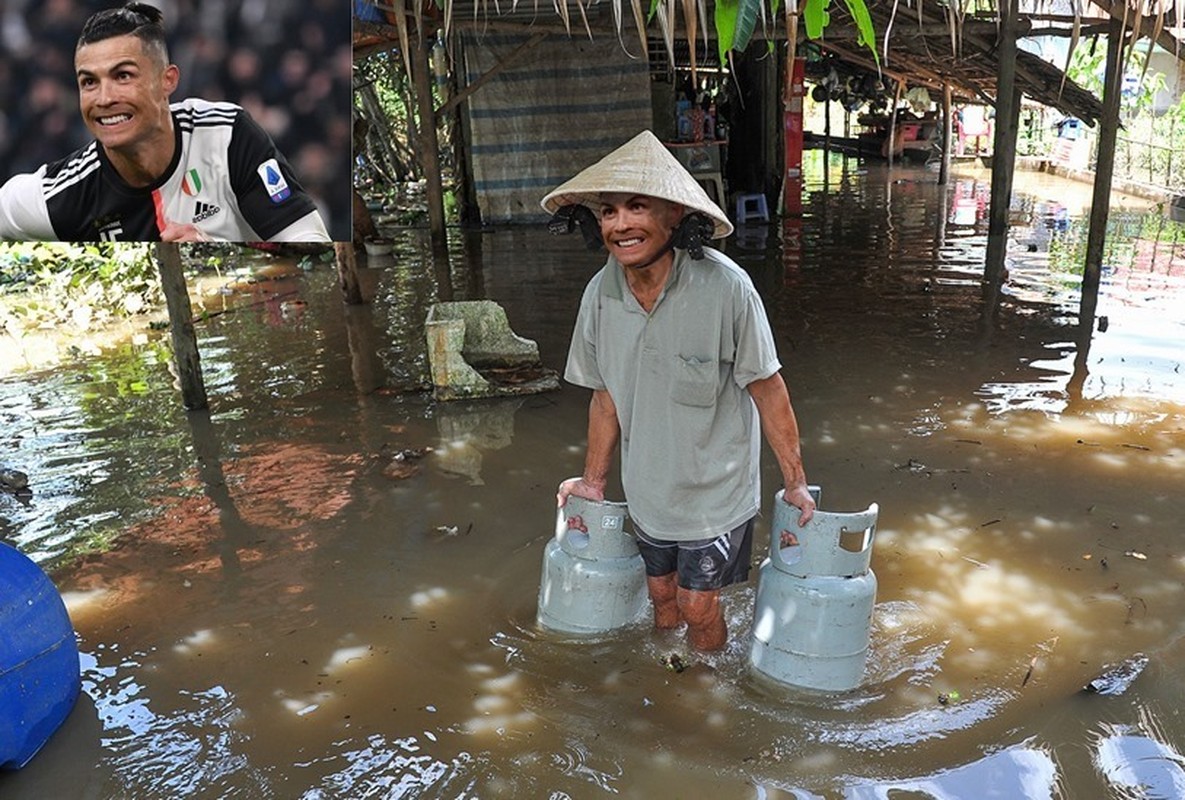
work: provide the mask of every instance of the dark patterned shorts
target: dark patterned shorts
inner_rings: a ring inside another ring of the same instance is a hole
[[[636,529],[637,541],[645,566],[646,574],[651,577],[662,577],[677,571],[677,582],[680,588],[703,591],[716,590],[748,579],[751,558],[754,517],[733,530],[714,538],[688,541],[657,540],[649,537],[640,529]]]

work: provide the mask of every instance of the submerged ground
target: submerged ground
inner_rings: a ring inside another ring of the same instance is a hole
[[[600,264],[579,242],[524,228],[456,236],[451,274],[436,275],[421,231],[398,233],[396,253],[367,267],[367,306],[343,308],[329,269],[251,287],[247,299],[207,292],[207,302],[236,308],[198,325],[211,412],[183,413],[157,335],[0,383],[1,462],[28,471],[35,493],[27,504],[0,494],[0,534],[47,567],[67,600],[83,652],[85,698],[29,768],[0,776],[4,800],[51,797],[694,797],[1173,798],[1185,795],[1185,726],[1179,714],[1185,655],[1181,482],[1185,468],[1185,379],[1181,374],[1185,268],[1181,230],[1155,210],[1116,197],[1098,328],[1087,352],[1078,348],[1074,320],[1088,189],[1041,176],[1018,175],[1007,292],[996,312],[980,301],[988,173],[965,172],[945,191],[924,171],[866,172],[836,160],[825,176],[816,162],[800,222],[743,230],[725,247],[750,273],[766,301],[802,429],[807,472],[833,511],[881,505],[872,565],[879,580],[871,656],[861,688],[838,696],[777,689],[748,671],[753,583],[726,594],[733,644],[725,653],[698,659],[674,636],[641,626],[593,641],[569,641],[534,626],[542,551],[554,528],[554,485],[581,470],[587,393],[572,387],[524,398],[438,404],[417,390],[426,374],[422,321],[434,297],[489,298],[503,304],[517,333],[538,340],[545,364],[561,367],[582,284]],[[1089,679],[1140,652],[1150,663],[1123,695],[1081,694]],[[86,540],[108,550],[70,562],[66,555]],[[767,453],[764,494],[772,500],[778,473]],[[693,664],[678,674],[661,663],[674,652]],[[758,558],[769,542],[767,516],[758,523]]]

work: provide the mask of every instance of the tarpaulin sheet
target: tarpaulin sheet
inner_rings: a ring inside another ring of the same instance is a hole
[[[652,124],[650,82],[647,60],[630,58],[615,37],[581,38],[574,31],[573,36],[549,35],[480,87],[467,101],[472,169],[478,203],[484,223],[537,222],[547,218],[538,204],[543,195]],[[531,34],[463,33],[465,85],[473,83],[531,38]]]

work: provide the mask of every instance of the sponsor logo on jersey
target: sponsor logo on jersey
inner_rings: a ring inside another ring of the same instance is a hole
[[[195,205],[195,213],[191,221],[196,224],[217,214],[221,211],[221,208],[215,204],[197,201]]]
[[[122,222],[119,218],[109,219],[100,219],[95,222],[98,231],[97,233],[99,241],[118,241],[120,236],[123,234]]]
[[[191,169],[186,173],[181,185],[182,191],[187,195],[194,196],[201,191],[202,183],[197,169]]]
[[[257,170],[272,203],[281,203],[291,195],[291,190],[282,174],[277,159],[271,158],[259,165]]]

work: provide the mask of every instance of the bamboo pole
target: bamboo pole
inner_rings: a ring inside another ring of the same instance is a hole
[[[831,141],[831,112],[832,102],[830,96],[830,89],[828,89],[828,95],[824,102],[825,121],[824,128],[824,174],[826,175],[830,163]]]
[[[208,400],[202,376],[189,295],[182,267],[178,243],[161,243],[155,244],[155,254],[169,316],[172,343],[184,407],[189,410],[208,408]]]
[[[355,250],[353,242],[335,242],[334,247],[340,282],[344,303],[351,305],[363,304]]]
[[[897,81],[893,104],[890,110],[890,122],[887,145],[888,149],[886,155],[888,167],[891,169],[894,163],[894,153],[896,145],[896,129],[898,113],[897,112],[902,96],[904,85],[904,81]]]
[[[435,112],[439,115],[450,112],[485,85],[489,81],[524,57],[532,49],[547,38],[548,34],[544,33],[537,33],[529,39],[521,44],[465,88],[441,105]],[[523,26],[517,26],[520,31]]]
[[[952,113],[953,109],[951,85],[948,81],[943,83],[943,124],[944,128],[941,161],[937,184],[944,186],[948,184],[951,165],[952,141],[954,130]]]
[[[416,35],[411,61],[413,73],[414,92],[420,119],[419,130],[421,145],[419,149],[422,171],[425,178],[430,230],[433,249],[438,253],[447,252],[447,234],[445,228],[442,179],[440,165],[439,145],[429,69],[429,48],[425,45],[424,36]]]
[[[995,128],[993,140],[992,169],[988,237],[984,276],[984,284],[994,287],[991,296],[996,298],[1003,279],[1016,144],[1019,115],[1020,98],[1016,90],[1016,23],[1018,12],[1018,0],[1008,0],[1003,6],[997,55],[999,70],[997,81]]]
[[[1103,254],[1115,157],[1115,148],[1119,124],[1119,114],[1122,74],[1121,64],[1124,28],[1123,22],[1113,17],[1110,24],[1104,80],[1103,114],[1101,118],[1091,209],[1080,303],[1079,322],[1084,327],[1091,326],[1097,307]]]

